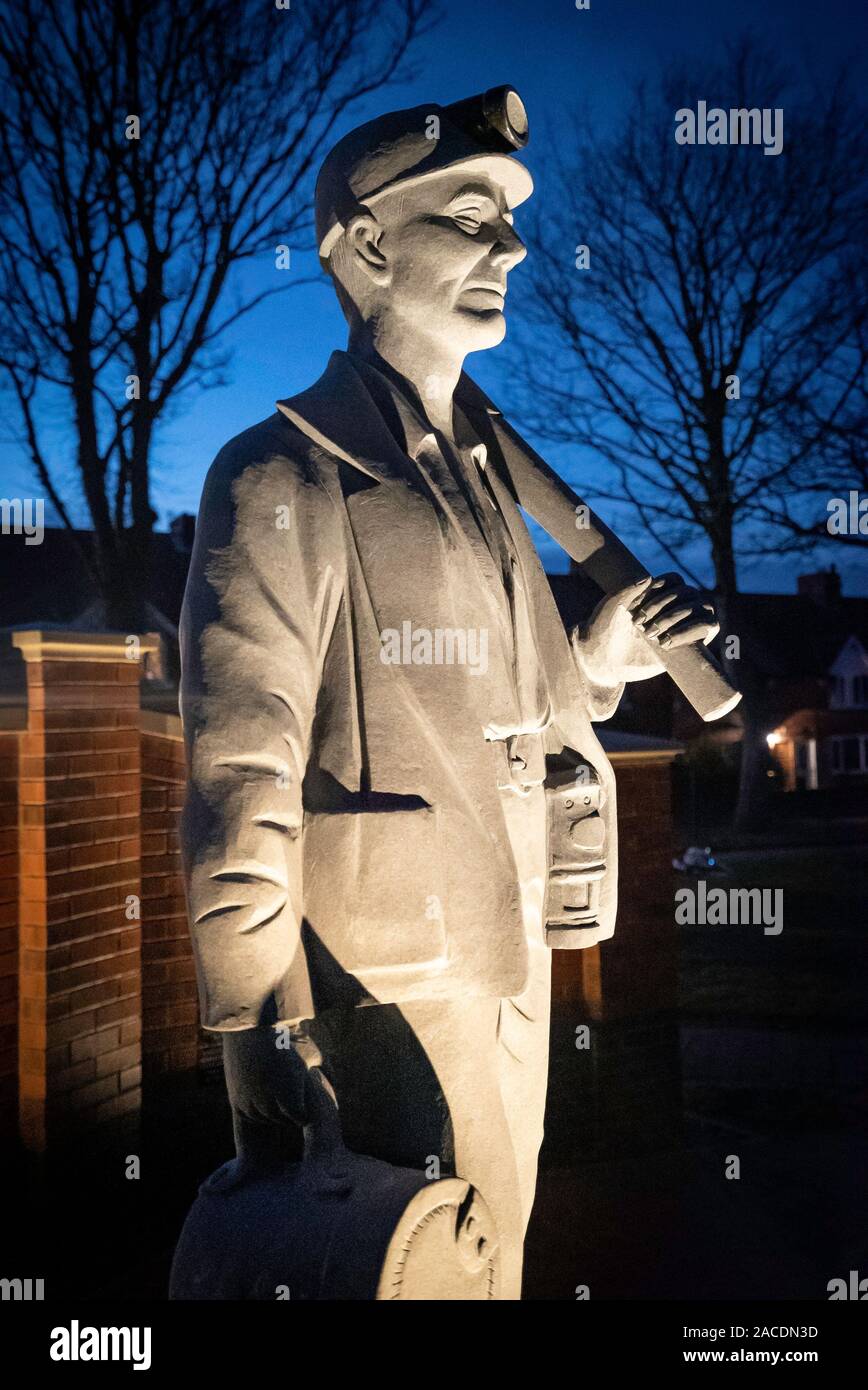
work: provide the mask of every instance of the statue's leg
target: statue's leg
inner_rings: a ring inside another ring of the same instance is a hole
[[[504,811],[521,887],[523,915],[529,952],[529,981],[521,995],[501,1001],[498,1026],[500,1079],[505,1110],[515,1150],[521,1193],[524,1231],[528,1226],[535,1194],[539,1151],[543,1140],[549,1056],[551,992],[551,951],[545,943],[543,908],[547,867],[545,789],[539,785],[522,798],[508,792],[504,798]]]
[[[417,1039],[423,1045],[440,1082],[450,1118],[453,1151],[451,1161],[454,1173],[474,1186],[482,1194],[497,1227],[501,1262],[501,1298],[520,1299],[524,1226],[522,1192],[517,1151],[507,1112],[508,1101],[502,1087],[498,1018],[500,999],[466,999],[452,1003],[422,1003],[405,1006],[401,1011]]]
[[[479,1190],[493,1216],[501,1248],[501,1297],[519,1298],[523,1231],[522,1202],[512,1137],[501,1092],[500,1054],[497,1033],[500,1000],[493,998],[334,1010],[318,1016],[307,1025],[322,1057],[322,1066],[337,1096],[344,1140],[351,1150],[424,1172],[432,1180],[457,1176]]]
[[[450,1029],[452,1039],[464,1034],[467,1050],[466,1062],[437,1024],[434,1005],[407,1011],[443,1080],[452,1113],[455,1136],[455,1171],[481,1191],[492,1211],[500,1233],[503,1263],[503,1298],[520,1298],[524,1238],[535,1196],[539,1152],[543,1137],[548,1070],[551,984],[551,952],[545,943],[543,909],[547,867],[545,790],[541,784],[520,795],[509,789],[503,790],[503,810],[521,888],[524,925],[529,952],[528,984],[518,997],[496,1001],[469,1001],[451,1006],[442,1023]],[[485,1119],[478,1108],[483,1075],[486,1094],[497,1096],[497,1104],[488,1099]],[[493,1139],[489,1143],[482,1125],[488,1125]]]
[[[547,1074],[551,954],[544,945],[541,916],[545,869],[545,805],[542,787],[523,797],[505,792],[505,814],[521,883],[531,969],[527,988],[515,1000],[478,999],[330,1010],[309,1021],[291,1049],[280,1048],[276,1029],[265,1027],[224,1037],[227,1082],[233,1110],[238,1158],[214,1178],[220,1186],[302,1156],[302,1129],[307,1120],[306,1075],[311,1062],[319,1063],[337,1099],[343,1141],[355,1152],[424,1171],[432,1178],[457,1176],[471,1183],[483,1196],[496,1222],[502,1255],[502,1298],[520,1298],[524,1236],[534,1197],[538,1149],[541,1143]]]
[[[520,1299],[524,1237],[534,1201],[539,1150],[542,1142],[548,1070],[551,954],[545,943],[542,916],[547,863],[545,791],[538,785],[521,797],[511,790],[504,791],[504,812],[522,892],[523,913],[530,958],[526,989],[514,999],[474,999],[407,1005],[400,1011],[426,1054],[439,1080],[452,1121],[454,1172],[481,1192],[495,1220],[500,1241],[502,1274],[501,1297]]]
[[[548,1071],[551,955],[547,950],[531,961],[531,982],[520,997],[501,1000],[498,1030],[498,1067],[501,1093],[516,1159],[522,1211],[522,1233],[526,1232],[535,1197],[539,1151],[543,1140]]]
[[[542,1139],[548,1064],[550,993],[550,952],[544,943],[542,907],[546,868],[545,793],[539,786],[522,797],[504,792],[504,810],[520,881],[530,956],[529,985],[515,1000],[467,999],[328,1011],[308,1024],[338,1098],[345,1142],[351,1149],[397,1164],[420,1168],[434,1178],[455,1175],[469,1182],[482,1194],[497,1224],[502,1260],[501,1297],[520,1298],[524,1236],[534,1199],[538,1153]]]

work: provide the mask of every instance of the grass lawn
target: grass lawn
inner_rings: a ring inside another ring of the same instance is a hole
[[[681,959],[679,1004],[682,1017],[739,1021],[761,1019],[768,1022],[849,1025],[868,1022],[868,846],[856,845],[723,853],[729,873],[708,879],[708,887],[781,889],[783,893],[783,929],[778,936],[765,935],[762,926],[691,926],[678,927]],[[681,876],[679,886],[693,882]]]

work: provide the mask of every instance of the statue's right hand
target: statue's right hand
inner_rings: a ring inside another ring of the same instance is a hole
[[[289,1041],[286,1029],[265,1026],[223,1034],[224,1068],[230,1102],[236,1113],[259,1123],[302,1126],[307,1122],[307,1067],[299,1054]]]

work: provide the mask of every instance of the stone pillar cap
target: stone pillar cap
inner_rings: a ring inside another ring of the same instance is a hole
[[[46,626],[9,628],[3,634],[6,642],[21,651],[24,662],[41,662],[48,661],[117,663],[128,659],[130,637],[135,636],[138,642],[140,654],[158,653],[162,649],[158,633],[128,634],[117,632],[102,632],[84,633],[62,628],[54,629]]]

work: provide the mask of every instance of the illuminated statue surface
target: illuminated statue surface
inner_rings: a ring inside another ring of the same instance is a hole
[[[508,273],[526,256],[512,213],[532,192],[530,173],[514,156],[527,140],[527,118],[518,95],[505,87],[445,108],[429,105],[390,114],[349,134],[327,156],[317,184],[318,247],[349,323],[348,351],[334,353],[321,380],[223,448],[206,479],[182,621],[182,707],[190,771],[182,839],[204,1027],[221,1031],[239,1157],[211,1179],[192,1214],[175,1263],[174,1296],[271,1296],[295,1279],[302,1297],[520,1298],[523,1239],[533,1202],[544,1115],[548,1052],[551,947],[591,946],[613,934],[616,909],[615,784],[591,723],[614,712],[625,682],[668,668],[708,718],[722,712],[730,695],[698,645],[716,632],[712,611],[674,575],[653,581],[594,517],[580,529],[573,497],[463,372],[464,356],[502,341]],[[601,594],[583,629],[566,634],[517,503],[521,502],[585,565]],[[283,1212],[264,1243],[240,1212],[254,1193],[254,1212]],[[319,1255],[338,1210],[347,1218],[324,1280]],[[223,1250],[219,1272],[203,1252],[208,1230]],[[243,1271],[263,1246],[254,1291]]]

